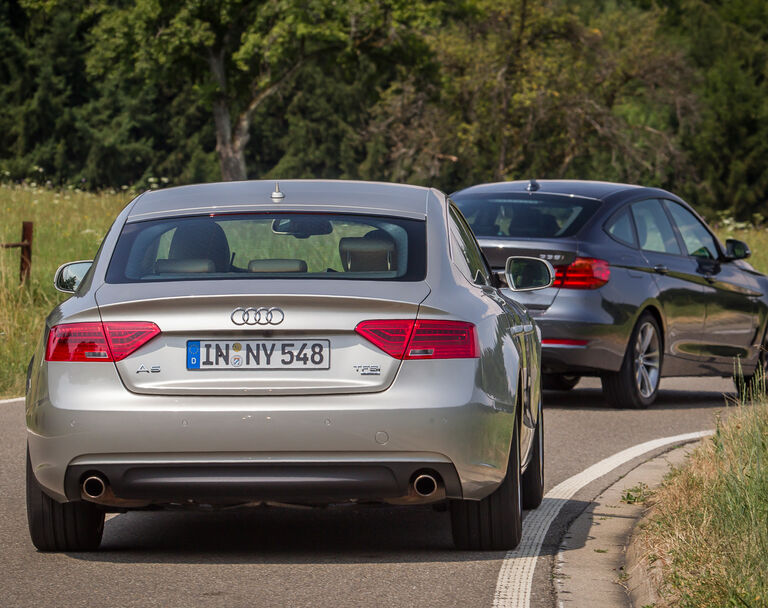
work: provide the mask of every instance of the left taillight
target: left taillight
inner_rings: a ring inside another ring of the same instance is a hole
[[[161,333],[157,325],[150,322],[86,322],[57,325],[51,328],[48,338],[45,361],[64,361],[68,362],[87,361],[91,362],[98,361],[107,362],[120,361]]]

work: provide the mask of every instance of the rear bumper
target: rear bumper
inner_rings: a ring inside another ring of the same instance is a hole
[[[66,468],[65,491],[67,499],[76,500],[82,498],[82,481],[92,475],[98,475],[106,482],[108,490],[105,497],[94,501],[121,507],[128,502],[154,504],[228,504],[257,501],[302,502],[323,502],[407,499],[413,502],[422,500],[411,488],[417,475],[428,473],[437,480],[438,489],[431,498],[462,498],[461,485],[456,470],[449,461],[425,454],[412,459],[386,460],[376,455],[330,458],[326,455],[317,455],[313,460],[284,458],[257,461],[253,458],[214,460],[203,463],[180,459],[172,463],[161,458],[156,462],[107,459],[81,458]]]
[[[528,310],[541,329],[542,343],[542,373],[564,373],[586,375],[594,375],[604,371],[619,371],[637,312],[636,307],[607,302],[600,290],[570,290],[560,289],[552,304],[545,310]],[[562,344],[556,342],[569,340],[586,341],[585,345]]]
[[[84,472],[100,470],[125,498],[179,500],[231,499],[267,500],[384,499],[405,495],[412,473],[422,469],[435,470],[443,479],[448,496],[479,500],[492,492],[504,478],[516,416],[465,379],[471,376],[464,367],[475,360],[455,360],[449,374],[441,361],[439,382],[419,365],[419,374],[405,366],[391,389],[374,394],[264,397],[138,395],[124,390],[113,365],[101,364],[60,369],[44,365],[27,399],[27,420],[30,457],[36,478],[50,495],[60,501],[79,497],[78,485]]]

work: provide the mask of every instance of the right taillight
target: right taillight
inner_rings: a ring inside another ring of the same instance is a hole
[[[476,358],[480,356],[476,329],[473,324],[461,321],[439,320],[372,320],[360,322],[354,330],[395,359],[431,359]]]
[[[45,357],[46,361],[89,362],[97,361],[106,362],[119,361],[126,357],[160,333],[160,329],[152,322],[84,322],[58,325],[51,328],[48,337]]]
[[[606,284],[610,277],[610,266],[607,261],[599,259],[577,257],[573,262],[567,265],[561,265],[555,266],[556,275],[553,284],[554,287],[573,289],[596,289]]]

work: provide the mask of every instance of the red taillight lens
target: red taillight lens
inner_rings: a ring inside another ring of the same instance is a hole
[[[569,265],[565,265],[555,266],[556,275],[552,286],[573,289],[596,289],[606,284],[610,277],[610,267],[608,262],[599,259],[587,258],[577,258]]]
[[[476,329],[473,324],[459,321],[427,320],[422,321],[404,320],[374,320],[361,322],[356,328],[357,332],[389,355],[397,359],[428,359],[475,358],[479,356],[479,350]]]
[[[157,325],[150,322],[104,322],[104,326],[107,338],[112,355],[115,361],[120,361],[135,351],[157,335],[161,333]]]
[[[358,324],[354,330],[385,352],[396,359],[402,359],[413,329],[414,321],[410,320],[373,320],[369,321],[364,321]]]
[[[66,361],[70,362],[85,361],[118,361],[126,357],[161,332],[154,323],[142,322],[87,322],[54,326],[49,333],[45,357],[46,361]]]

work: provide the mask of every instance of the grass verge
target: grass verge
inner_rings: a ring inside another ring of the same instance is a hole
[[[660,600],[654,605],[658,608],[671,606],[706,608],[768,606],[768,458],[768,402],[763,398],[748,405],[737,405],[725,422],[719,422],[714,436],[694,451],[686,464],[672,472],[651,500],[651,510],[638,540],[648,562],[661,569]]]

